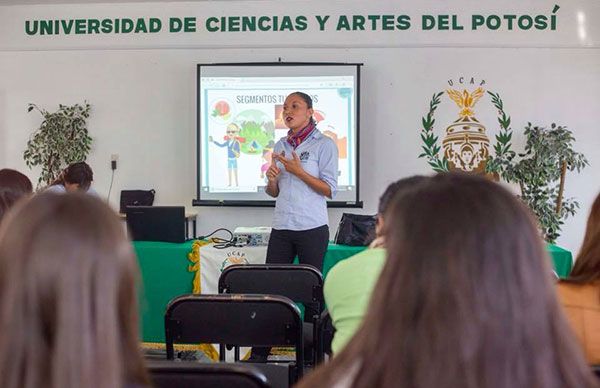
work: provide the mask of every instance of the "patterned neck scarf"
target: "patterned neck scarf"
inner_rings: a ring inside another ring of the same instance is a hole
[[[311,118],[308,125],[299,131],[295,135],[291,128],[287,134],[287,142],[295,149],[309,136],[313,133],[316,128],[316,122]]]

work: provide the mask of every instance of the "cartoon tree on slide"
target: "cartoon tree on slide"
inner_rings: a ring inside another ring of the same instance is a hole
[[[241,145],[241,152],[247,154],[261,154],[263,149],[272,141],[274,140],[274,123],[272,119],[262,111],[253,109],[241,112],[234,120],[241,128],[240,136],[246,140]]]

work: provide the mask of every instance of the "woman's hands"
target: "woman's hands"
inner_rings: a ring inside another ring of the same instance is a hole
[[[277,197],[279,194],[278,178],[282,171],[277,167],[275,157],[276,153],[271,154],[273,155],[271,163],[266,173],[268,180],[266,190],[265,190],[267,194],[273,197]]]
[[[304,170],[302,167],[301,162],[296,152],[292,152],[292,159],[286,159],[283,152],[281,154],[273,153],[272,158],[272,166],[275,165],[275,161],[279,161],[282,164],[286,171],[290,173],[299,177],[306,172]],[[276,167],[278,171],[280,169]]]
[[[274,167],[277,172],[274,176],[273,181],[269,177],[269,183],[267,187],[267,193],[274,197],[278,195],[279,189],[277,185],[277,195],[272,195],[276,191],[271,190],[272,186],[272,181],[276,183],[277,178],[281,171],[276,165],[276,161],[278,161],[282,164],[286,171],[294,175],[307,184],[312,189],[318,193],[330,198],[332,197],[331,189],[329,185],[324,181],[307,173],[303,168],[300,159],[296,153],[297,152],[292,152],[292,159],[286,159],[283,151],[281,154],[273,153],[272,156],[272,163],[266,175],[269,176],[269,171]]]
[[[271,163],[266,173],[269,183],[274,182],[276,182],[281,172],[281,170],[277,167],[276,162],[275,155],[278,155],[274,153],[272,158]]]

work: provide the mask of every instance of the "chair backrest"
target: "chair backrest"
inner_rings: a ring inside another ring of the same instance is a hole
[[[267,388],[271,386],[268,382],[264,374],[256,368],[249,365],[225,363],[204,363],[167,361],[157,362],[154,361],[147,364],[154,387],[159,388],[172,388],[176,387],[195,388],[219,388],[223,387],[234,388]]]
[[[308,265],[270,264],[261,265],[250,264],[248,265],[232,265],[224,269],[219,278],[219,293],[269,294],[285,296],[297,303],[312,304],[316,306],[315,310],[320,311],[324,305],[323,296],[323,276],[315,267]]]
[[[214,343],[239,346],[294,346],[296,353],[296,364],[299,378],[303,373],[303,326],[299,309],[291,300],[283,296],[273,295],[252,295],[231,294],[227,295],[185,295],[172,300],[167,307],[165,315],[165,334],[167,355],[167,359],[174,359],[174,343]]]

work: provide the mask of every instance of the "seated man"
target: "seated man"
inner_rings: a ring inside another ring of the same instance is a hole
[[[86,192],[93,195],[98,195],[91,186],[93,179],[93,173],[91,168],[86,162],[77,162],[68,166],[52,184],[45,189],[44,191],[59,194],[63,194],[69,192],[78,192],[76,191]]]
[[[415,176],[399,180],[389,185],[379,200],[376,229],[376,238],[371,244],[370,248],[336,264],[329,272],[324,285],[324,298],[336,330],[331,346],[334,354],[339,352],[352,337],[360,325],[364,315],[374,286],[385,263],[386,256],[385,243],[382,233],[385,220],[385,214],[392,199],[427,179],[423,176]]]

